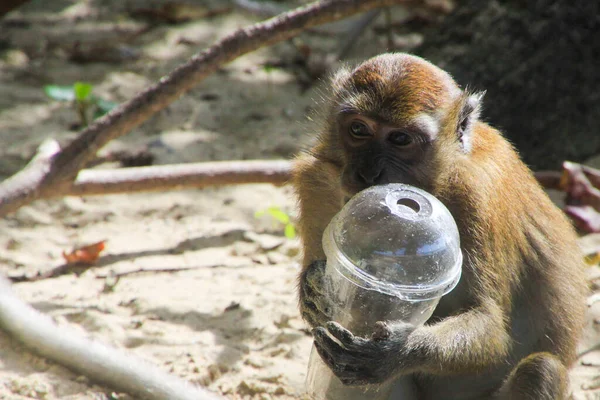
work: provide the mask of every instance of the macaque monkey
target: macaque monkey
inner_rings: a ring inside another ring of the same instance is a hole
[[[18,298],[11,288],[7,279],[0,275],[0,329],[38,354],[73,371],[84,375],[92,381],[104,384],[114,390],[130,394],[134,399],[157,400],[218,400],[220,397],[205,390],[195,387],[176,377],[170,375],[159,368],[126,353],[98,342],[87,339],[76,333],[57,326],[49,317],[42,314]]]
[[[300,308],[303,318],[312,326],[316,348],[324,361],[346,385],[378,384],[408,374],[419,399],[504,399],[561,400],[569,396],[567,368],[574,361],[577,339],[583,325],[587,287],[583,275],[583,260],[576,243],[576,234],[563,214],[552,203],[512,147],[499,132],[479,119],[482,94],[461,90],[447,73],[421,58],[405,54],[386,54],[371,59],[351,70],[343,69],[335,75],[324,127],[311,148],[296,159],[293,172],[293,181],[299,200],[299,227],[303,243],[304,257],[299,286]],[[321,244],[324,229],[349,198],[367,187],[386,183],[406,183],[426,190],[442,201],[451,212],[458,226],[464,259],[462,279],[454,290],[442,298],[432,317],[425,325],[416,327],[400,321],[383,321],[375,324],[373,337],[358,337],[330,319],[327,301],[321,290],[325,257]]]

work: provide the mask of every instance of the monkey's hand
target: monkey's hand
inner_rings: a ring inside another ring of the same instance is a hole
[[[405,344],[408,337],[414,330],[415,326],[401,322],[394,322],[392,326],[382,322],[377,322],[373,335],[369,338],[357,337],[337,323],[331,321],[326,324],[326,328],[320,327],[313,330],[314,342],[317,350],[323,360],[340,380],[347,385],[360,385],[381,383],[399,374],[409,366],[402,363],[403,357],[402,353],[406,352]]]
[[[326,322],[331,320],[332,305],[326,295],[327,291],[326,289],[330,283],[326,281],[325,271],[326,263],[325,259],[311,263],[302,274],[300,278],[300,286],[299,290],[300,296],[300,309],[302,317],[313,327],[320,326],[324,326]]]

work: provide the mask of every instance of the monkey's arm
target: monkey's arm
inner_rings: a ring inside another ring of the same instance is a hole
[[[335,164],[319,159],[312,155],[319,153],[318,146],[309,154],[302,154],[295,161],[293,171],[293,182],[299,201],[299,213],[298,226],[303,245],[303,264],[302,271],[299,277],[299,303],[302,316],[313,327],[323,324],[332,318],[327,316],[327,298],[321,293],[324,286],[322,281],[325,264],[325,255],[322,248],[321,241],[325,228],[333,217],[341,208],[342,200],[339,185],[339,171]]]
[[[130,394],[135,398],[151,400],[219,400],[218,396],[202,389],[196,388],[184,381],[168,374],[162,370],[142,360],[98,342],[87,339],[78,334],[59,327],[47,316],[42,314],[18,298],[11,288],[6,278],[0,276],[0,328],[38,354],[62,365],[73,371],[84,375],[93,381],[102,383],[114,390]]]
[[[433,374],[448,374],[474,371],[491,365],[505,359],[510,341],[510,336],[505,327],[501,309],[490,300],[483,302],[480,306],[455,316],[449,317],[433,325],[416,327],[402,322],[378,323],[372,338],[363,338],[357,337],[337,323],[333,322],[326,323],[326,328],[319,327],[314,330],[315,344],[320,355],[333,371],[344,383],[353,385],[379,383],[401,374],[416,372],[425,372]]]
[[[303,245],[303,273],[313,262],[326,259],[321,244],[323,232],[332,218],[341,208],[342,198],[339,187],[339,168],[333,163],[319,159],[310,154],[302,154],[295,160],[292,177],[293,185],[299,200],[299,211],[298,226]],[[313,149],[313,153],[321,153],[318,149]]]

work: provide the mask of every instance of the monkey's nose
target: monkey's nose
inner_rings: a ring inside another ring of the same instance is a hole
[[[378,182],[381,178],[383,174],[383,169],[373,169],[369,170],[366,170],[358,171],[358,177],[361,182],[364,183],[371,185],[378,183]]]

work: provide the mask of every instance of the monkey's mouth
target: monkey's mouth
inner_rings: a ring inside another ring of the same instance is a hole
[[[342,185],[341,189],[342,201],[342,206],[344,205],[353,197],[359,192],[358,188],[352,187],[349,186],[351,185]]]
[[[342,198],[342,205],[345,205],[350,199],[363,190],[367,189],[371,185],[362,185],[357,183],[351,182],[353,183],[348,183],[342,184],[341,190]]]

